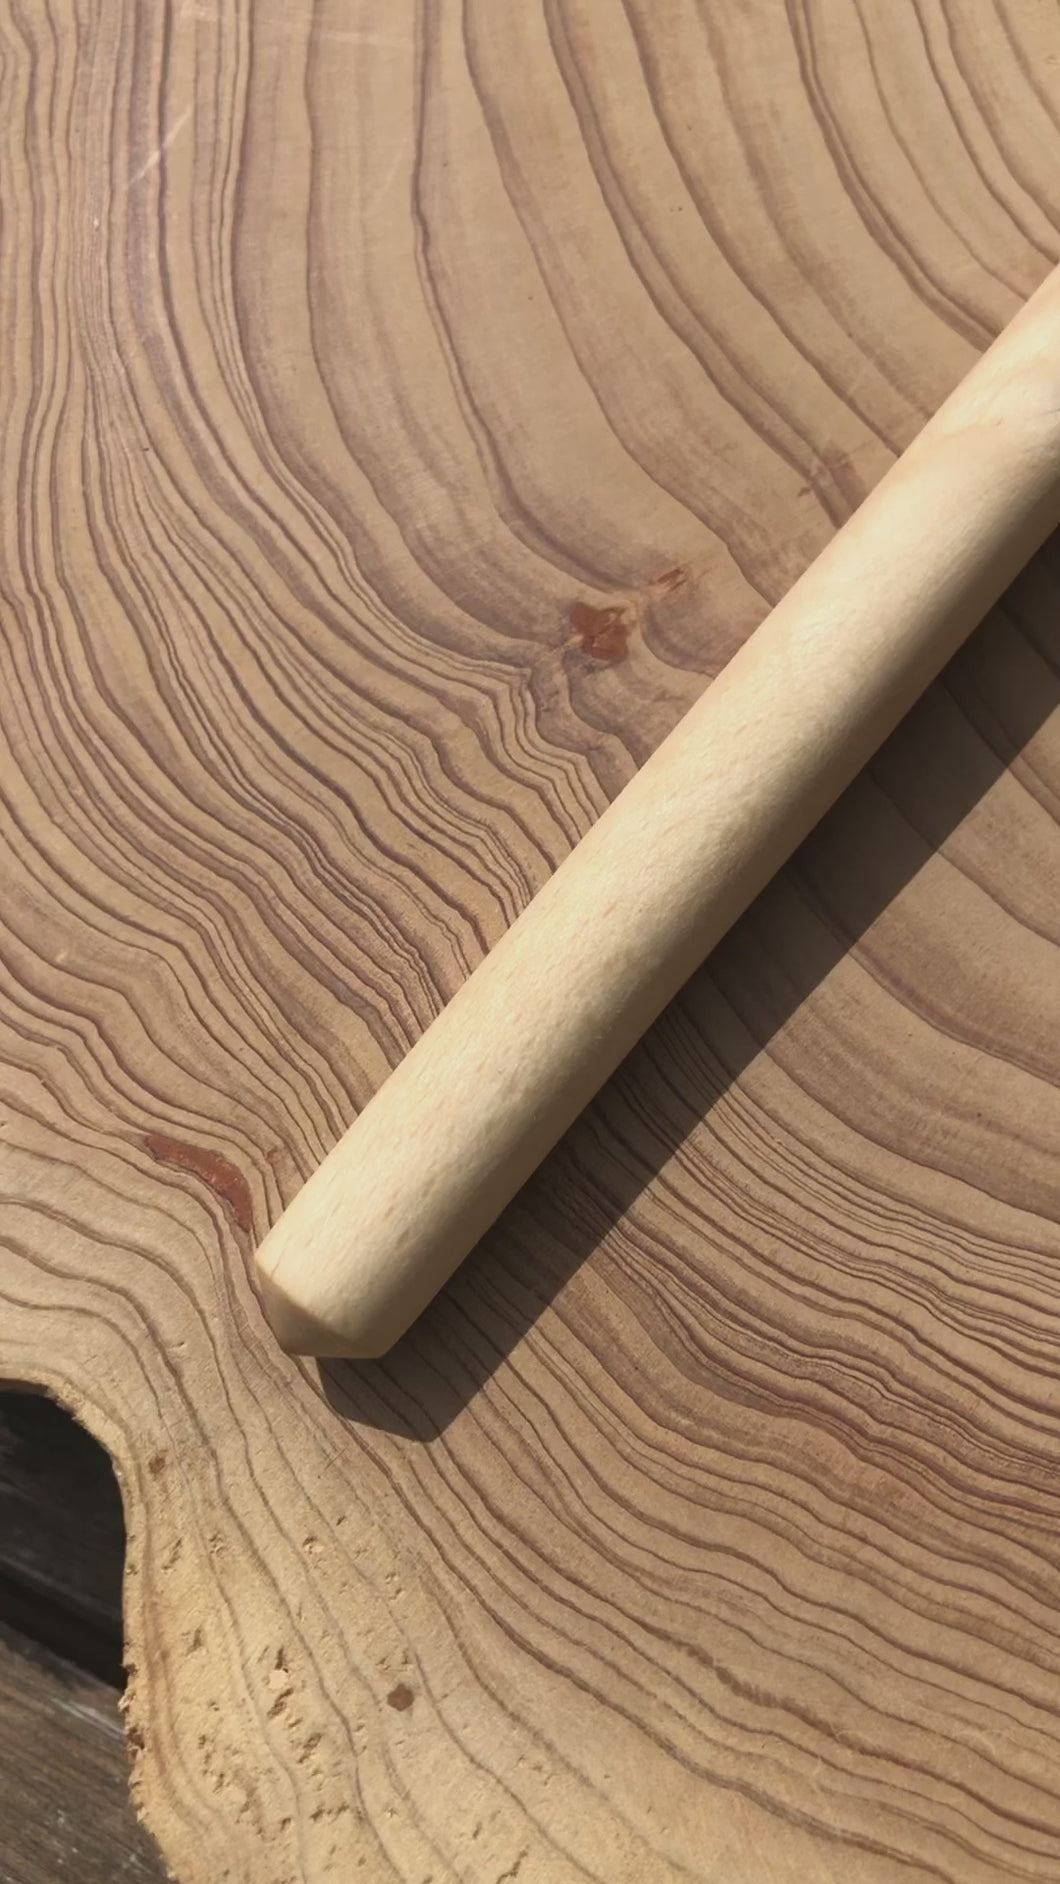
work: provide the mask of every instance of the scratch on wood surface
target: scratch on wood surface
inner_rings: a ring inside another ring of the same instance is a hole
[[[184,128],[191,116],[193,107],[189,104],[174,122],[169,131],[142,165],[127,178],[127,188],[131,188],[157,167],[168,150]]]

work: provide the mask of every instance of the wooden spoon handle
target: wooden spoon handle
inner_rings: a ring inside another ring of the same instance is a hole
[[[294,1351],[369,1357],[385,1351],[414,1319],[675,992],[826,810],[1060,519],[1060,274],[1057,269],[980,361],[843,529],[641,769],[417,1043],[293,1201],[257,1253],[268,1312],[281,1342]]]

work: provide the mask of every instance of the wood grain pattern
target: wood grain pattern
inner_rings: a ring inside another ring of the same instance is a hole
[[[297,1367],[270,1343],[245,1270],[253,1240],[532,891],[878,476],[1060,252],[1060,33],[1052,0],[467,1],[456,3],[5,0],[0,10],[0,694],[3,875],[0,1373],[42,1383],[76,1409],[114,1455],[126,1497],[130,1720],[139,1802],[179,1878],[638,1884],[1048,1880],[1060,1870],[1057,1215],[1058,547],[1047,550],[811,842],[644,1042],[424,1321],[385,1364]]]

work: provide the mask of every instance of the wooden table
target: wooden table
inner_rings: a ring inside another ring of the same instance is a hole
[[[278,1353],[247,1278],[252,1245],[391,1066],[664,732],[846,516],[1060,252],[1060,25],[1053,0],[431,0],[8,0],[0,9],[0,401],[3,860],[0,1371],[58,1394],[111,1450],[126,1498],[129,1726],[140,1808],[183,1882],[786,1884],[992,1884],[1060,1875],[1060,1488],[1058,594],[1060,550],[1046,551],[799,856],[649,1036],[413,1334],[383,1363],[316,1367]]]

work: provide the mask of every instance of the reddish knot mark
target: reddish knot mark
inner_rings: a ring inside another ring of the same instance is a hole
[[[612,605],[601,607],[580,601],[571,605],[568,614],[569,625],[580,638],[583,652],[593,659],[602,662],[615,663],[626,658],[629,651],[628,643],[632,622],[630,609],[624,605]]]
[[[156,1160],[190,1172],[205,1181],[228,1207],[237,1227],[248,1234],[252,1223],[252,1204],[249,1186],[239,1170],[219,1153],[178,1140],[157,1132],[145,1134],[141,1141],[144,1149]]]
[[[650,584],[651,588],[664,594],[668,594],[685,585],[688,579],[687,571],[680,566],[675,566],[652,578]]]
[[[413,1704],[414,1694],[411,1688],[405,1683],[399,1683],[386,1697],[388,1706],[398,1711],[405,1711]]]

